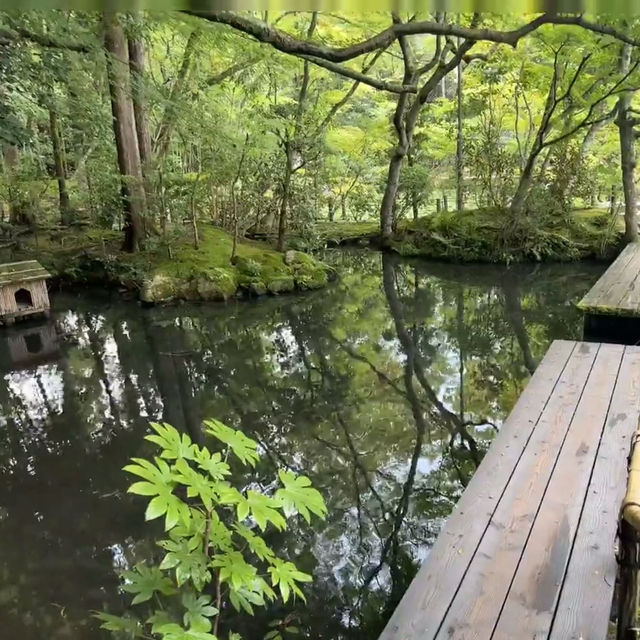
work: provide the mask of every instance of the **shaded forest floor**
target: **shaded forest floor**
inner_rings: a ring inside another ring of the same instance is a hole
[[[64,228],[40,231],[35,235],[19,236],[16,246],[0,253],[0,262],[37,258],[59,282],[77,285],[110,285],[135,292],[143,302],[160,303],[178,300],[200,301],[225,300],[235,295],[256,296],[320,288],[326,285],[333,272],[328,266],[309,255],[298,251],[276,252],[264,243],[249,241],[239,242],[236,259],[231,263],[233,239],[229,234],[211,225],[202,224],[199,230],[200,240],[199,248],[195,249],[191,235],[185,228],[176,228],[164,237],[152,237],[147,240],[145,250],[135,254],[123,253],[120,248],[123,236],[120,232],[90,227]]]
[[[516,226],[507,224],[505,212],[494,210],[474,210],[458,212],[444,212],[419,218],[415,221],[401,221],[390,247],[402,256],[414,256],[443,261],[496,263],[558,261],[574,261],[590,259],[611,259],[620,248],[623,231],[622,216],[613,217],[606,209],[593,208],[572,211],[564,216],[526,217]],[[356,223],[320,222],[314,228],[314,234],[322,244],[330,246],[376,244],[379,236],[379,226],[376,220]]]

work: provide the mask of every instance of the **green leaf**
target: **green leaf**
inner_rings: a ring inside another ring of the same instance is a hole
[[[186,630],[176,623],[170,623],[159,626],[156,632],[162,635],[162,640],[217,640],[216,636],[207,632],[192,630],[193,629]]]
[[[298,570],[292,562],[276,559],[268,569],[271,576],[273,587],[278,586],[284,602],[288,601],[291,592],[298,596],[303,600],[306,600],[296,583],[299,582],[309,582],[313,579],[308,575]]]
[[[145,436],[145,439],[159,446],[162,450],[161,457],[168,459],[179,459],[183,458],[192,459],[195,457],[197,450],[197,445],[193,444],[191,438],[186,434],[181,434],[172,426],[166,423],[161,424],[151,422],[150,426],[157,433]]]
[[[286,522],[283,516],[276,509],[280,506],[280,502],[268,496],[251,490],[248,490],[246,499],[237,506],[237,515],[239,520],[243,520],[250,513],[262,531],[266,530],[267,522],[271,522],[278,530],[286,530]]]
[[[157,610],[147,619],[147,623],[151,625],[151,629],[152,633],[157,633],[159,628],[172,622],[173,622],[167,612],[163,610]]]
[[[109,614],[105,612],[95,612],[94,617],[102,622],[99,628],[109,631],[123,633],[126,637],[131,638],[141,637],[142,633],[142,628],[140,623],[137,619],[129,617],[122,617]]]
[[[286,515],[292,515],[299,512],[307,522],[310,522],[310,511],[322,518],[326,517],[327,509],[323,497],[316,489],[312,488],[310,479],[304,476],[297,476],[289,471],[279,470],[278,475],[284,487],[277,490],[275,494],[275,499],[279,501]]]
[[[216,420],[208,420],[204,422],[207,432],[228,446],[235,456],[244,464],[248,464],[254,467],[259,457],[257,450],[257,442],[249,438],[242,432],[231,428]]]
[[[263,538],[255,534],[247,527],[241,524],[237,524],[233,526],[238,535],[239,535],[247,542],[250,549],[260,560],[270,562],[275,558],[275,554],[271,548],[266,543]]]
[[[187,487],[187,497],[192,498],[199,497],[207,510],[208,512],[212,509],[214,497],[215,497],[213,484],[209,478],[191,468],[188,462],[183,459],[179,459],[174,466],[175,470],[174,477],[177,482]]]
[[[212,567],[219,569],[219,579],[223,582],[228,582],[238,589],[245,585],[251,585],[257,574],[257,569],[246,562],[242,554],[238,551],[231,551],[231,552],[215,555],[210,563]]]
[[[196,589],[201,590],[212,578],[207,566],[208,559],[202,551],[200,539],[195,538],[175,540],[165,540],[158,544],[168,552],[160,564],[160,570],[168,570],[175,569],[176,584],[181,586],[191,580]]]
[[[198,465],[202,470],[207,472],[212,479],[218,481],[222,480],[231,473],[230,467],[222,458],[221,454],[218,451],[212,454],[204,447],[197,451],[195,458]]]
[[[131,604],[135,605],[150,600],[156,592],[165,595],[172,595],[175,591],[171,580],[163,574],[161,570],[157,567],[148,567],[142,564],[135,566],[133,570],[124,571],[121,575],[124,581],[122,589],[129,593],[136,594]]]
[[[186,610],[183,617],[184,622],[191,630],[207,632],[211,630],[212,626],[210,619],[219,613],[218,609],[211,605],[211,597],[204,595],[198,596],[192,593],[185,593],[182,597],[182,603]]]

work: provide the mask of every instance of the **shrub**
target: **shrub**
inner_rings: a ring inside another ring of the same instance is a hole
[[[123,469],[141,479],[129,486],[129,492],[149,498],[145,514],[146,521],[164,517],[164,527],[167,537],[157,544],[165,551],[159,565],[138,564],[133,569],[122,572],[122,590],[133,596],[131,604],[141,610],[142,616],[117,616],[104,612],[95,613],[104,628],[120,637],[171,640],[216,640],[220,618],[229,603],[235,610],[252,615],[255,607],[279,599],[286,603],[291,597],[305,598],[299,584],[311,581],[311,576],[298,570],[293,563],[276,555],[261,535],[269,526],[283,532],[294,515],[299,514],[309,523],[313,514],[323,519],[326,512],[324,500],[308,478],[283,470],[278,470],[278,480],[270,491],[253,485],[240,491],[228,480],[231,476],[230,457],[245,467],[255,467],[259,454],[257,443],[239,431],[234,430],[215,420],[204,421],[206,432],[223,445],[221,452],[197,445],[170,425],[151,423],[153,433],[145,437],[160,451],[153,459],[135,458]],[[239,640],[240,636],[230,631],[229,640]]]

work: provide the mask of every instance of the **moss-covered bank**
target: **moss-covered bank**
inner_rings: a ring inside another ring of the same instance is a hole
[[[239,242],[235,261],[231,263],[232,237],[223,230],[204,224],[200,230],[200,244],[197,250],[188,236],[176,234],[166,240],[150,239],[144,251],[134,254],[123,253],[120,249],[121,237],[119,233],[100,229],[58,230],[22,240],[20,246],[4,259],[37,258],[60,282],[76,284],[112,285],[135,292],[143,302],[155,304],[179,300],[194,301],[226,300],[235,295],[255,296],[316,289],[325,286],[334,274],[330,267],[307,254],[296,251],[289,251],[283,254],[275,251],[265,244],[254,242]]]
[[[621,245],[623,228],[622,221],[613,217],[604,209],[573,210],[563,216],[525,217],[515,226],[506,212],[494,210],[477,210],[457,212],[444,212],[401,223],[391,243],[391,249],[404,256],[416,256],[440,261],[501,263],[555,261],[574,261],[590,259],[609,259],[617,253]],[[323,223],[318,224],[318,235],[329,245],[356,244],[377,244],[378,226],[376,222],[351,223]]]

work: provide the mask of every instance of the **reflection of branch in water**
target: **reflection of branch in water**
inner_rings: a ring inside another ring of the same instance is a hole
[[[507,278],[502,285],[504,296],[506,317],[513,330],[523,355],[524,362],[525,366],[531,375],[535,372],[537,365],[532,353],[524,321],[521,303],[521,294],[518,285],[511,278]]]
[[[379,494],[371,482],[368,472],[360,460],[359,455],[355,447],[346,423],[340,414],[336,412],[336,418],[343,430],[347,444],[354,462],[355,467],[359,470],[367,486],[378,502],[380,506],[383,516],[387,513],[387,508]]]
[[[369,367],[376,375],[379,380],[388,384],[395,391],[400,395],[406,398],[406,393],[400,389],[397,383],[392,380],[385,373],[380,370],[369,360],[364,356],[360,354],[344,342],[339,340],[329,331],[329,338],[337,344],[353,358],[369,366]]]
[[[383,284],[385,293],[400,343],[425,394],[444,421],[452,435],[459,435],[468,445],[476,467],[481,463],[476,442],[466,429],[465,425],[456,414],[451,411],[442,403],[433,389],[429,384],[424,373],[425,366],[419,353],[405,326],[402,307],[395,285],[392,257],[388,254],[383,254]]]

